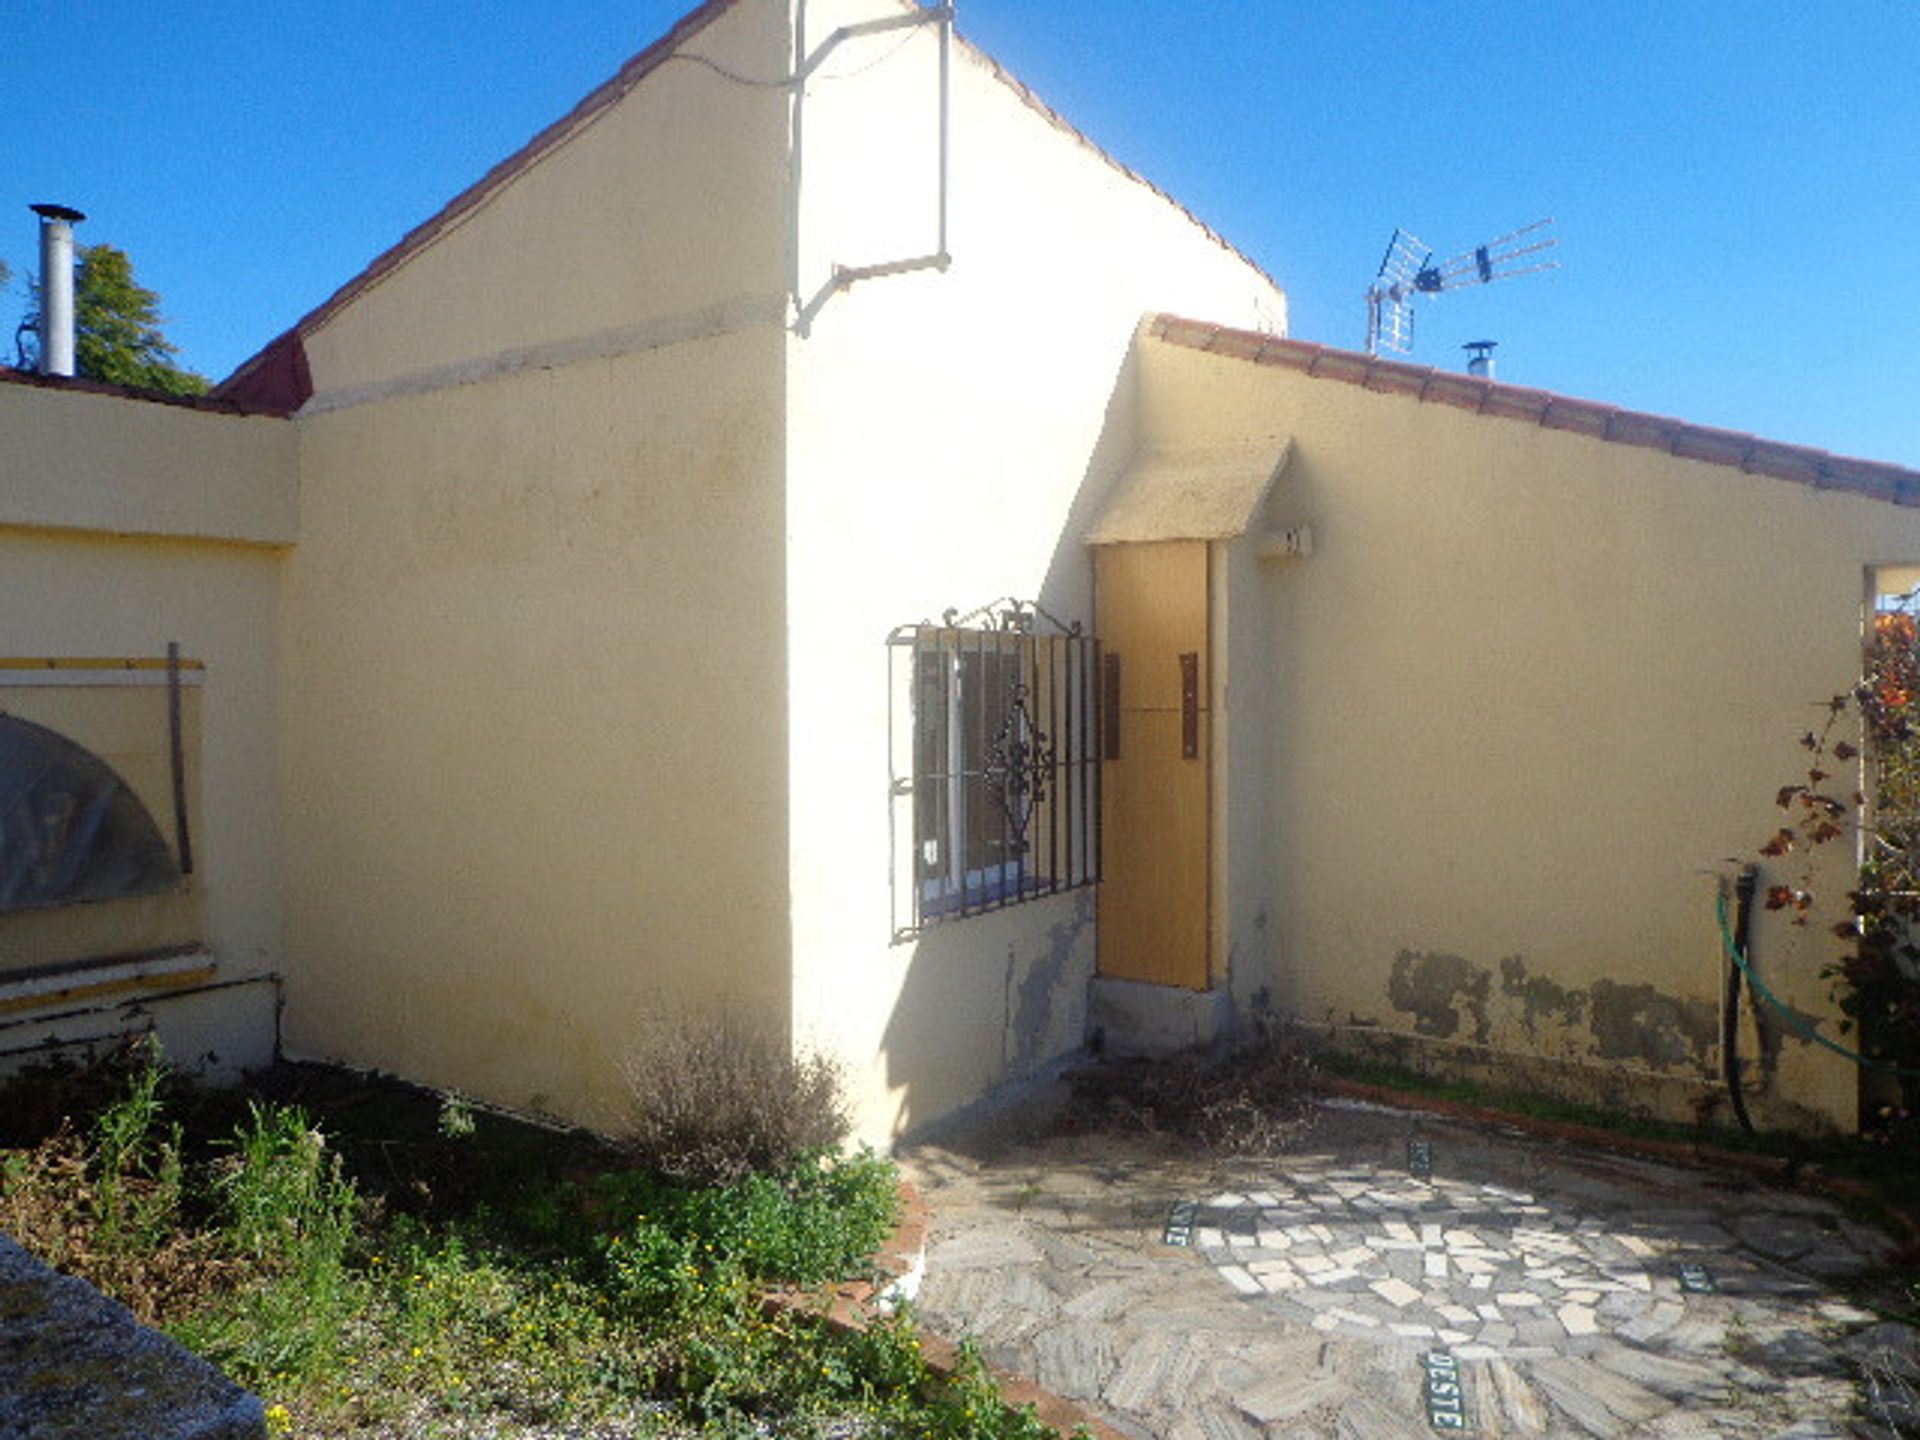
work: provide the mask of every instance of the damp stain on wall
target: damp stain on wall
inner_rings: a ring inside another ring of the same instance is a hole
[[[1089,905],[1077,905],[1073,919],[1049,926],[1044,949],[1021,972],[1017,954],[1010,948],[1007,958],[1009,1054],[1007,1064],[1009,1075],[1023,1075],[1054,1057],[1063,1023],[1076,1035],[1084,1016],[1062,1010],[1071,997],[1083,995],[1089,964],[1082,942],[1092,915]]]
[[[1719,1011],[1712,1001],[1682,999],[1661,993],[1649,984],[1625,985],[1602,979],[1590,987],[1591,1028],[1599,1058],[1637,1060],[1664,1067],[1680,1066],[1690,1061],[1705,1066],[1718,1041]]]
[[[1473,1018],[1472,1041],[1483,1044],[1491,1038],[1488,1002],[1492,986],[1490,971],[1458,955],[1406,950],[1396,957],[1389,980],[1388,998],[1395,1009],[1413,1015],[1416,1033],[1437,1038],[1459,1038],[1464,1012]]]
[[[1500,994],[1519,1003],[1522,1023],[1530,1037],[1536,1037],[1541,1019],[1554,1020],[1565,1026],[1578,1026],[1584,1018],[1587,1001],[1586,992],[1565,987],[1545,976],[1529,975],[1523,956],[1511,955],[1500,960]]]
[[[1710,1068],[1719,1042],[1719,1011],[1715,1001],[1674,996],[1647,984],[1623,984],[1602,978],[1583,988],[1564,985],[1548,976],[1531,974],[1524,956],[1510,955],[1498,961],[1498,974],[1457,954],[1404,949],[1395,957],[1388,980],[1388,1000],[1395,1011],[1411,1017],[1414,1034],[1440,1039],[1511,1045],[1525,1032],[1521,1048],[1552,1047],[1568,1058],[1582,1051],[1599,1060],[1625,1060],[1659,1069]]]

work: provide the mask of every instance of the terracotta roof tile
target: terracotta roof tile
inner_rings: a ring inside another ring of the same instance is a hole
[[[1602,439],[1606,438],[1612,413],[1608,407],[1584,401],[1555,397],[1549,403],[1538,422],[1545,428],[1564,430]]]
[[[248,403],[244,398],[216,395],[179,395],[137,387],[100,381],[82,377],[50,376],[0,365],[0,384],[68,391],[107,396],[215,413],[281,418],[284,412]]]
[[[311,373],[301,332],[296,328],[283,333],[218,388],[215,393],[270,413],[291,416],[314,394]]]
[[[1389,372],[1374,372],[1367,374],[1362,383],[1369,389],[1379,393],[1394,394],[1408,394],[1418,397],[1426,390],[1427,378],[1416,374]]]
[[[1435,371],[1429,376],[1422,389],[1421,398],[1429,403],[1438,403],[1478,412],[1484,399],[1484,391],[1479,384],[1468,377]]]
[[[1838,456],[1825,451],[1480,378],[1306,342],[1263,335],[1169,315],[1157,315],[1148,324],[1148,333],[1174,345],[1353,384],[1375,391],[1585,435],[1609,443],[1656,449],[1683,458],[1820,488],[1840,489],[1904,506],[1920,506],[1920,473],[1889,463]]]

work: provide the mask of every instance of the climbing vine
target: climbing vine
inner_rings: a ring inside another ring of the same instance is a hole
[[[1910,607],[1878,612],[1868,636],[1862,677],[1852,689],[1827,701],[1824,726],[1800,736],[1809,758],[1803,780],[1779,788],[1775,801],[1784,813],[1782,823],[1760,852],[1770,860],[1813,851],[1842,839],[1857,840],[1861,859],[1854,889],[1847,893],[1847,914],[1830,928],[1846,944],[1844,953],[1821,971],[1834,985],[1844,1030],[1855,1036],[1860,1053],[1878,1065],[1920,1071],[1920,758],[1920,630]],[[1765,898],[1768,910],[1789,912],[1794,925],[1811,925],[1819,912],[1810,879],[1769,885]],[[1903,1080],[1909,1102],[1920,1097],[1920,1079]],[[1864,789],[1854,785],[1865,746]],[[1883,1119],[1905,1118],[1889,1107]]]

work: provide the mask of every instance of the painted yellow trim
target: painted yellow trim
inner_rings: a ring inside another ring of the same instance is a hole
[[[96,670],[167,671],[170,662],[164,657],[0,657],[0,670]],[[205,670],[205,661],[182,658],[177,665],[182,670]]]
[[[166,973],[130,976],[62,989],[0,999],[0,1015],[134,991],[170,990],[184,988],[211,980],[216,975],[216,966],[209,963],[199,967]]]

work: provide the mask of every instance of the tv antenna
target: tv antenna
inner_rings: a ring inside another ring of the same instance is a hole
[[[1367,291],[1367,353],[1378,356],[1384,348],[1405,355],[1412,350],[1414,324],[1412,301],[1416,295],[1435,295],[1450,290],[1558,268],[1558,261],[1542,260],[1520,263],[1559,244],[1556,236],[1542,233],[1555,223],[1549,216],[1444,261],[1435,262],[1434,252],[1406,230],[1395,228],[1373,284]]]

